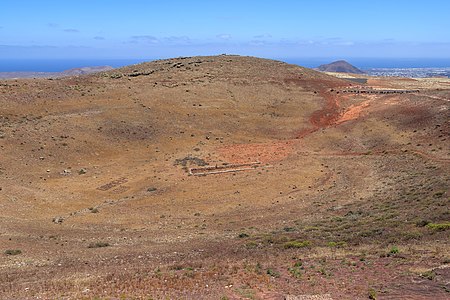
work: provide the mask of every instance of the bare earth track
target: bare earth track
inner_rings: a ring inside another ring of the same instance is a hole
[[[355,87],[352,82],[304,68],[264,59],[223,55],[162,60],[86,76],[52,79],[4,80],[0,84],[0,299],[370,299],[448,299],[450,294],[449,135],[449,79],[414,80],[368,78],[368,85]],[[411,93],[347,93],[358,88],[365,90],[407,90]]]

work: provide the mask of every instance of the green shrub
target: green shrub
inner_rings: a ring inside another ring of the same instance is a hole
[[[245,245],[247,249],[253,249],[258,247],[258,243],[255,242],[255,241],[251,241],[249,242]]]
[[[394,246],[390,249],[389,254],[398,254],[399,252],[399,250],[397,246]]]
[[[291,232],[295,231],[295,228],[291,227],[285,227],[282,229],[286,232]]]
[[[426,225],[426,227],[435,231],[444,231],[450,229],[450,222],[446,222],[442,223],[430,223]]]
[[[378,299],[377,298],[377,295],[375,290],[373,288],[369,288],[368,295],[369,299],[374,300]]]
[[[110,244],[106,242],[95,242],[97,243],[93,243],[89,244],[88,248],[101,248],[110,246]]]
[[[347,246],[347,243],[343,241],[338,241],[340,242],[330,242],[326,245],[329,247],[334,248],[342,248]]]
[[[18,255],[22,253],[22,251],[18,249],[9,249],[4,252],[7,255]]]
[[[284,243],[284,249],[295,248],[302,248],[310,246],[312,244],[308,241],[291,241]]]
[[[423,273],[422,272],[421,277],[425,278],[429,280],[433,280],[436,276],[436,273],[433,271],[427,271]]]
[[[288,268],[289,273],[295,278],[299,279],[300,277],[301,279],[302,274],[301,272],[302,268],[297,266],[293,266],[295,267]]]
[[[270,269],[267,269],[266,273],[271,276],[277,278],[280,276],[280,273],[275,270],[268,268]]]

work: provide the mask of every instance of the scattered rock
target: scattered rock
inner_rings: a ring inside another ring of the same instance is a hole
[[[98,208],[94,207],[90,207],[89,210],[91,213],[98,213],[99,212]]]
[[[65,176],[70,175],[71,175],[72,171],[71,173],[71,170],[66,169],[62,171],[64,172],[61,173],[61,175],[67,175]]]
[[[58,224],[62,224],[64,220],[64,218],[60,216],[56,217],[54,217],[52,221],[54,222],[52,223]]]

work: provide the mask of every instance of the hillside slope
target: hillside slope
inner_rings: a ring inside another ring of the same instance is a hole
[[[222,56],[167,59],[91,75],[56,79],[16,80],[0,81],[0,208],[0,251],[0,298],[117,298],[282,299],[287,296],[318,295],[334,299],[366,298],[370,290],[390,299],[406,295],[413,299],[445,299],[448,282],[448,193],[449,167],[448,118],[449,82],[444,79],[432,82],[391,79],[369,79],[370,87],[377,89],[419,89],[420,93],[370,94],[344,93],[353,83],[308,69],[280,62],[249,57]]]

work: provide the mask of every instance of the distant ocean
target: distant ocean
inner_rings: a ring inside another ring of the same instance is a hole
[[[154,59],[0,59],[0,72],[60,72],[71,69],[84,67],[101,66],[110,66],[116,68],[153,60]]]
[[[59,72],[75,68],[94,66],[110,66],[115,68],[138,63],[154,60],[155,59],[0,59],[0,72]],[[355,66],[361,69],[382,68],[450,68],[450,58],[445,59],[425,58],[410,58],[406,59],[392,58],[358,58],[333,57],[329,58],[275,58],[275,59],[302,66],[312,68],[338,60],[343,59]]]

